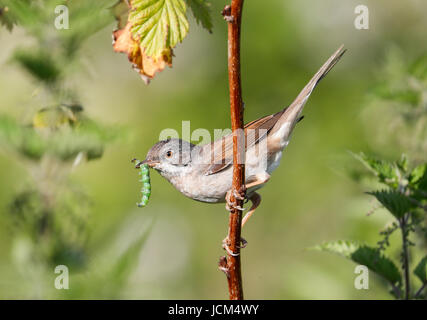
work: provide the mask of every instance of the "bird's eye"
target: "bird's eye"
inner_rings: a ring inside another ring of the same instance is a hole
[[[166,156],[168,158],[170,158],[172,155],[172,151],[167,151]]]

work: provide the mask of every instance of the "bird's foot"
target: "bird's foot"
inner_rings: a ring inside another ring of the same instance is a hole
[[[241,240],[241,245],[238,247],[241,249],[245,248],[247,246],[248,242],[248,241],[241,237],[240,242]]]
[[[242,185],[238,191],[234,190],[233,189],[233,194],[235,198],[235,199],[242,200],[246,200],[246,186],[244,185]]]
[[[231,195],[233,192],[233,196],[238,200],[245,200],[244,194],[245,196],[245,190],[243,191],[239,190],[237,193],[235,190],[229,190],[226,195],[225,198],[226,202],[226,206],[225,206],[227,211],[231,211],[235,209],[242,211],[246,210],[240,206],[233,204],[235,203],[231,201]]]
[[[226,210],[231,212],[232,211],[235,209],[240,210],[238,211],[243,211],[246,209],[241,207],[228,202],[227,202],[225,206]]]
[[[239,253],[234,253],[230,248],[230,240],[227,235],[227,237],[223,239],[222,244],[223,249],[225,249],[229,255],[234,256],[238,256],[241,254]],[[241,245],[236,247],[240,248],[239,249],[245,248],[246,247],[248,243],[245,239],[241,237],[240,240]]]

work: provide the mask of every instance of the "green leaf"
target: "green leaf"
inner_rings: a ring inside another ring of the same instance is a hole
[[[405,213],[411,210],[414,206],[406,196],[399,192],[392,190],[382,190],[380,191],[367,192],[367,194],[373,195],[384,207],[398,219],[403,217]]]
[[[186,0],[187,3],[191,9],[193,15],[197,22],[210,32],[212,32],[213,25],[212,22],[210,10],[211,3],[207,1],[203,0]]]
[[[414,270],[414,274],[420,279],[422,283],[426,283],[427,281],[427,256],[425,256],[419,263],[415,269]]]
[[[394,284],[401,282],[401,275],[398,269],[394,263],[388,258],[382,255],[374,248],[366,246],[363,246],[358,249],[351,255],[351,259],[355,262],[359,264],[365,265],[371,270],[383,277],[391,283]]]
[[[56,64],[52,57],[49,53],[42,50],[36,50],[26,48],[28,49],[17,49],[13,56],[13,61],[19,63],[22,68],[38,80],[48,83],[52,83],[58,80],[61,73],[60,69]]]
[[[314,247],[313,249],[317,250],[322,251],[338,254],[344,257],[349,258],[350,258],[353,253],[360,247],[359,243],[354,241],[338,240],[336,241],[325,242],[320,245]]]
[[[384,84],[379,86],[374,90],[374,94],[381,98],[385,100],[389,100],[395,102],[406,103],[413,106],[417,106],[421,102],[422,96],[421,92],[410,88],[398,89],[392,89],[387,85]]]
[[[131,5],[132,9],[127,20],[131,23],[131,29],[132,37],[140,43],[140,46],[147,56],[155,58],[161,57],[165,52],[171,49],[184,39],[188,32],[189,26],[186,15],[186,6],[184,0],[132,0]]]
[[[365,265],[366,267],[384,278],[394,285],[401,282],[401,275],[397,267],[391,260],[380,253],[377,249],[351,241],[344,241],[341,240],[337,241],[327,242],[315,247],[315,249],[340,255],[345,257],[360,265]]]
[[[353,157],[360,161],[363,164],[379,178],[380,182],[386,184],[395,188],[399,185],[399,179],[396,166],[392,163],[383,160],[379,160],[368,156],[363,153],[357,154],[352,153]]]
[[[404,154],[402,154],[400,159],[396,162],[396,164],[401,171],[405,173],[406,172],[407,172],[409,164],[408,157]]]
[[[414,168],[411,173],[408,180],[411,185],[417,189],[426,190],[427,190],[427,164],[423,164]]]
[[[105,144],[115,139],[118,135],[118,130],[114,130],[100,125],[89,119],[83,119],[72,126],[66,124],[56,128],[35,128],[23,125],[10,117],[0,116],[0,143],[10,148],[14,149],[22,155],[33,160],[38,160],[45,154],[51,154],[64,161],[74,160],[79,153],[85,154],[88,160],[96,159],[101,157],[103,153]]]

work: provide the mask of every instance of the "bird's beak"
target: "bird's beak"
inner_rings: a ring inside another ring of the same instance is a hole
[[[147,164],[150,167],[154,167],[158,162],[147,159],[144,160],[139,162],[135,165],[135,168],[141,168],[139,167],[143,164]]]

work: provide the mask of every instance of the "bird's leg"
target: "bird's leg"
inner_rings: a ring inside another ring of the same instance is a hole
[[[245,198],[244,196],[246,192],[246,187],[242,186],[240,190],[232,192],[232,190],[229,190],[226,194],[225,198],[226,202],[226,210],[231,211],[233,210],[231,209],[236,209],[242,211],[245,209],[241,207],[234,205],[231,201],[231,195],[233,194],[234,198],[238,200],[244,200]],[[232,256],[237,256],[240,255],[235,253],[229,248],[230,242],[229,244],[230,241],[227,234],[227,237],[223,239],[222,243],[222,247]],[[241,238],[240,241],[242,244],[241,248],[242,248],[247,245],[245,244],[247,243],[245,239]]]
[[[260,204],[261,202],[261,197],[257,192],[253,192],[251,196],[247,199],[252,202],[252,206],[243,218],[242,221],[242,228],[252,215]],[[264,184],[269,181],[270,177],[269,173],[265,173],[261,176],[257,176],[257,180],[254,181],[247,184],[246,187],[248,189],[260,185]],[[245,247],[247,243],[245,239]]]
[[[242,228],[255,211],[261,202],[261,197],[257,192],[253,192],[251,196],[246,199],[252,201],[252,205],[247,214],[243,217],[242,222]],[[245,185],[243,191],[239,190],[239,197],[243,193],[249,188],[264,184],[270,179],[270,175],[266,172],[261,175],[256,177],[257,179]],[[229,245],[229,241],[228,236],[223,240],[223,247],[229,254],[235,256],[235,254],[230,250]],[[227,192],[225,199],[226,199],[226,210],[230,211],[231,204],[230,200],[231,194],[231,190]],[[246,247],[248,242],[243,238],[241,237],[240,242],[241,240],[241,248]],[[242,210],[244,209],[239,207],[238,210]]]
[[[256,176],[256,180],[252,181],[251,182],[246,184],[246,189],[249,189],[256,186],[264,184],[269,181],[270,177],[270,176],[267,172],[263,172],[265,173]]]
[[[254,192],[248,199],[252,202],[252,206],[243,218],[242,221],[242,228],[243,228],[245,224],[249,219],[255,211],[260,204],[261,202],[261,197],[258,193]]]
[[[243,217],[242,221],[242,225],[241,227],[243,228],[245,224],[255,211],[261,202],[261,197],[258,193],[254,192],[249,198],[246,198],[252,202],[252,206],[251,207],[245,216]],[[222,247],[231,255],[235,256],[236,254],[232,252],[230,248],[229,247],[229,240],[228,235],[222,242]],[[246,247],[248,242],[247,242],[242,236],[240,240],[241,244],[240,248],[244,248]]]

